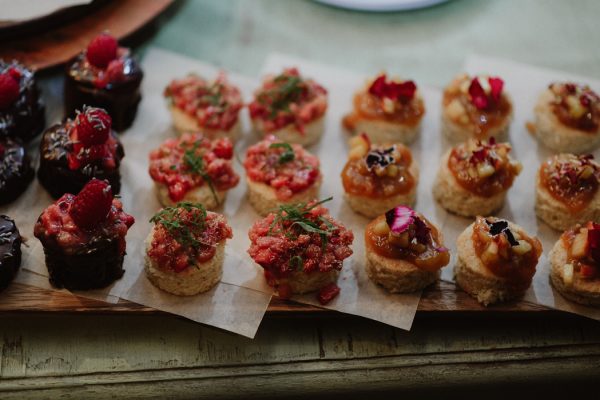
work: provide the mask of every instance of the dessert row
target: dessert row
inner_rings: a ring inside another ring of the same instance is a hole
[[[65,99],[79,111],[44,132],[40,147],[39,181],[57,201],[41,214],[34,233],[43,243],[52,284],[73,289],[104,287],[122,275],[126,231],[135,222],[113,195],[120,191],[119,166],[125,152],[113,128],[123,129],[134,120],[142,73],[134,59],[107,34],[101,34],[67,68]],[[248,107],[254,128],[264,139],[247,149],[244,162],[249,202],[263,218],[249,230],[251,257],[264,268],[267,281],[284,297],[315,290],[324,304],[339,292],[336,281],[345,259],[352,254],[353,233],[332,218],[317,200],[322,179],[318,158],[302,147],[321,137],[328,91],[293,68],[266,78]],[[170,83],[164,93],[180,136],[168,140],[150,154],[150,171],[162,209],[152,219],[154,227],[147,240],[146,273],[153,284],[171,293],[187,295],[205,291],[218,282],[222,267],[225,241],[233,235],[223,215],[213,212],[240,179],[232,167],[233,141],[240,135],[239,112],[244,107],[240,93],[221,73],[212,83],[193,75]],[[490,216],[502,206],[507,192],[523,167],[510,156],[510,144],[495,141],[495,136],[506,137],[513,107],[500,78],[461,76],[452,82],[444,93],[443,131],[452,139],[463,141],[445,153],[432,194],[447,211],[478,218],[458,239],[458,262],[455,268],[458,284],[485,304],[518,297],[530,284],[542,246],[515,224]],[[366,228],[367,271],[372,280],[394,292],[415,291],[435,281],[450,258],[439,230],[413,208],[419,173],[407,144],[417,136],[425,108],[415,83],[379,76],[354,95],[354,109],[342,122],[353,133],[348,160],[341,172],[347,202],[354,211],[374,219]],[[564,233],[560,242],[566,256],[558,259],[563,292],[585,292],[583,301],[596,305],[598,291],[591,290],[599,281],[596,253],[598,166],[590,155],[555,154],[538,169],[536,207],[537,216]],[[562,138],[563,148],[578,153],[597,145],[600,100],[589,88],[568,83],[550,85],[552,96],[541,110],[554,116],[551,136]],[[0,203],[15,200],[33,178],[34,170],[21,142],[37,134],[23,126],[15,131],[0,130]],[[33,111],[16,107],[25,98],[43,110],[30,72],[13,62],[0,74],[0,111],[33,117]],[[20,262],[20,240],[14,223],[6,217],[6,232],[0,232],[1,256],[8,256],[8,277],[13,275]],[[536,133],[543,142],[548,142],[544,122],[537,109]],[[576,130],[585,138],[580,146],[576,135],[561,128]],[[24,76],[32,89],[25,97]]]

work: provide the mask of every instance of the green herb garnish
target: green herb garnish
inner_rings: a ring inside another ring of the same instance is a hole
[[[274,119],[280,111],[290,112],[289,104],[297,101],[304,90],[302,79],[300,77],[281,74],[274,79],[279,85],[262,93],[257,100],[263,104],[268,104],[270,99],[271,112],[269,116],[270,119]]]
[[[292,147],[289,143],[273,143],[268,147],[271,149],[282,148],[285,150],[280,154],[279,159],[279,163],[281,164],[289,162],[295,159],[295,155],[294,151]]]
[[[331,200],[332,196],[328,198],[314,203],[301,203],[280,205],[270,226],[268,234],[271,235],[277,225],[283,227],[284,223],[290,223],[288,230],[282,234],[291,239],[294,239],[294,235],[293,228],[297,227],[306,232],[311,233],[316,233],[320,235],[321,239],[322,250],[324,251],[327,244],[329,236],[338,229],[333,223],[320,215],[316,222],[308,217],[311,210],[320,205]],[[320,226],[325,224],[325,229]]]
[[[291,257],[289,261],[289,266],[293,269],[298,270],[302,270],[304,262],[301,256],[297,255],[292,257]]]
[[[196,249],[203,244],[197,237],[205,228],[206,224],[207,211],[202,204],[187,202],[179,202],[176,206],[163,208],[150,219],[150,222],[162,225],[173,239],[186,248]],[[189,221],[182,222],[181,213],[182,210],[186,211],[191,214]],[[193,212],[197,210],[200,212]]]
[[[212,180],[210,176],[206,171],[202,154],[197,154],[196,150],[197,150],[200,143],[199,141],[196,141],[191,149],[185,150],[183,158],[184,164],[194,173],[202,177],[209,187],[214,198],[217,204],[220,204],[220,200],[217,195]]]

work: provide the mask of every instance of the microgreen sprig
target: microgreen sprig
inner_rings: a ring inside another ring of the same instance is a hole
[[[173,207],[166,207],[157,212],[150,220],[151,223],[162,225],[173,239],[183,246],[192,249],[196,249],[203,243],[196,237],[206,228],[206,222],[207,212],[204,206],[198,203],[185,202],[181,202]],[[183,222],[181,214],[185,210],[190,216],[189,220]]]
[[[302,80],[300,77],[292,75],[281,74],[274,79],[274,82],[279,84],[273,88],[266,91],[261,94],[258,99],[263,104],[270,100],[270,104],[271,112],[269,116],[270,119],[274,119],[280,111],[290,112],[290,104],[297,101],[304,89]]]
[[[220,204],[220,200],[217,195],[213,184],[212,179],[205,169],[204,160],[201,154],[197,154],[197,150],[199,146],[200,142],[196,141],[193,145],[191,149],[185,150],[183,158],[184,164],[194,173],[202,177],[209,187],[214,198],[217,204]]]
[[[277,161],[281,164],[283,164],[292,161],[295,159],[295,155],[294,151],[292,147],[289,143],[273,143],[269,146],[270,149],[274,149],[283,148],[284,150],[279,156],[279,160]]]

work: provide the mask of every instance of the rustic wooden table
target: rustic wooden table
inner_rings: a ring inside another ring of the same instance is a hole
[[[277,313],[265,319],[254,341],[164,314],[116,315],[99,308],[95,314],[39,313],[24,300],[22,313],[0,313],[0,399],[17,399],[176,398],[351,397],[402,392],[430,397],[463,394],[474,388],[489,398],[586,389],[590,381],[600,377],[600,323],[556,312],[517,313],[459,313],[419,312],[410,333],[362,319],[327,312],[317,315],[300,314],[290,318]],[[161,29],[138,47],[142,55],[147,46],[159,46],[206,60],[234,71],[257,75],[265,55],[272,51],[287,52],[367,73],[386,67],[391,72],[408,74],[421,82],[441,86],[459,70],[465,54],[480,53],[600,77],[600,54],[597,50],[597,17],[600,13],[600,3],[593,0],[573,2],[551,1],[496,1],[454,0],[435,8],[415,12],[380,15],[347,12],[304,1],[205,1],[182,2],[161,23]],[[50,87],[60,77],[50,74],[45,78]]]

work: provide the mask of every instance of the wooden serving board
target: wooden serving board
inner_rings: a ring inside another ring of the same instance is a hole
[[[0,295],[0,313],[27,312],[60,313],[120,313],[155,314],[163,312],[121,299],[115,305],[96,300],[80,297],[70,294],[47,290],[20,284],[13,284]],[[440,281],[423,292],[418,309],[419,312],[473,312],[477,313],[518,312],[558,312],[543,306],[523,301],[499,305],[486,308],[482,306],[466,293],[457,289],[453,283]],[[274,297],[266,313],[276,315],[306,313],[315,314],[332,313],[333,311],[321,308],[279,299]]]
[[[104,2],[92,8],[90,12],[73,19],[64,20],[56,26],[48,21],[28,34],[19,35],[14,38],[3,39],[0,44],[0,59],[15,59],[34,69],[41,70],[63,64],[87,46],[90,40],[100,32],[108,30],[119,39],[126,38],[150,22],[172,4],[173,0],[113,0]]]

